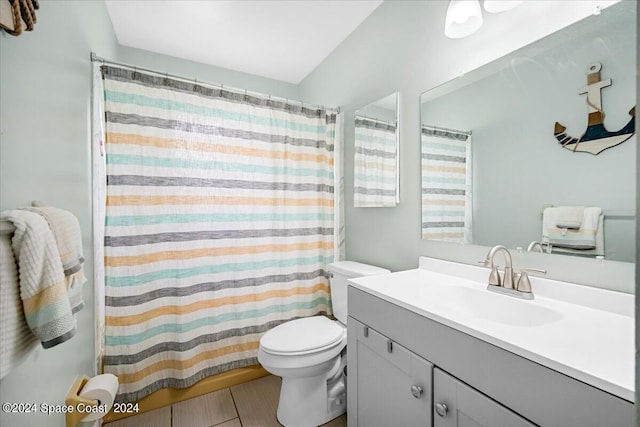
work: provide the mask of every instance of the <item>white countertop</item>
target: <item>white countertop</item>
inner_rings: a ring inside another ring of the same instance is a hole
[[[634,295],[556,281],[530,276],[535,299],[528,301],[486,291],[489,269],[422,257],[420,258],[420,268],[401,272],[351,279],[352,286],[533,361],[627,400],[634,402],[634,361],[635,348]]]

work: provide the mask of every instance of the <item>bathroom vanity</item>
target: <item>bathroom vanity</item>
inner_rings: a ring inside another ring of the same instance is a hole
[[[348,425],[353,426],[490,426],[627,427],[633,425],[634,373],[633,295],[538,278],[531,278],[535,300],[527,301],[486,291],[489,269],[421,257],[419,269],[351,280],[348,292]]]

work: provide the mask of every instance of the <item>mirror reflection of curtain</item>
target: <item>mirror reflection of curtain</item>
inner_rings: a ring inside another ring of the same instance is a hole
[[[356,115],[355,127],[354,207],[384,207],[397,206],[397,152],[396,123],[391,123],[368,118]]]
[[[422,238],[426,239],[460,243],[472,243],[472,193],[471,156],[471,133],[422,125],[421,133],[422,201]]]

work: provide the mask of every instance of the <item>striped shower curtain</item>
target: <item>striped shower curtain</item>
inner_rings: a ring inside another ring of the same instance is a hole
[[[422,196],[422,238],[426,239],[460,243],[472,243],[472,181],[471,158],[471,134],[467,132],[442,129],[423,125],[421,130]]]
[[[326,265],[334,259],[334,144],[336,114],[322,109],[311,109],[258,97],[103,65],[106,136],[105,301],[105,340],[104,371],[118,375],[120,382],[118,401],[135,401],[159,389],[187,387],[209,375],[257,363],[258,340],[265,331],[288,319],[331,312]]]
[[[355,151],[354,166],[354,207],[385,207],[396,206],[398,201],[397,170],[397,127],[395,123],[384,122],[356,115],[355,124],[355,140],[354,145]]]

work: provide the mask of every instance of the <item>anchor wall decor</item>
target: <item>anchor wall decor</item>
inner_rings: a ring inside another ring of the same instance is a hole
[[[588,67],[587,86],[581,89],[579,94],[587,94],[587,102],[589,109],[588,122],[588,126],[584,134],[579,138],[571,137],[565,133],[566,127],[557,122],[555,123],[554,134],[556,138],[563,148],[576,152],[586,152],[596,155],[607,149],[620,144],[630,138],[635,133],[635,105],[629,112],[631,119],[621,130],[610,132],[603,125],[605,114],[602,108],[601,90],[613,84],[611,79],[601,80],[600,71],[603,66],[599,63],[593,63]]]

